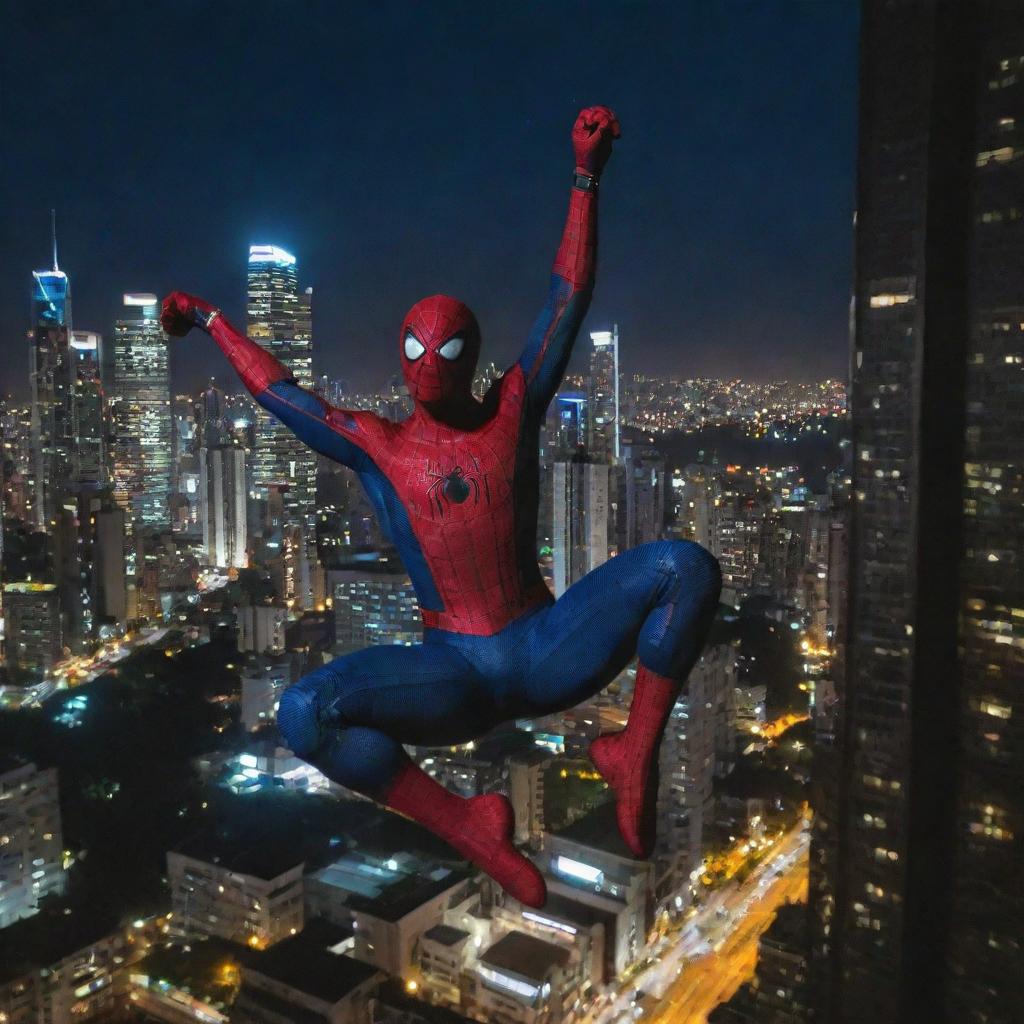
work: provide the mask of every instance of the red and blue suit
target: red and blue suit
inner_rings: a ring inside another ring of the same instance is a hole
[[[232,327],[216,308],[192,296],[174,292],[164,303],[165,330],[179,336],[198,324],[215,339],[257,401],[314,450],[354,470],[375,507],[382,528],[398,549],[416,592],[423,620],[423,643],[412,646],[376,646],[337,659],[292,685],[279,703],[278,726],[289,747],[334,780],[430,827],[523,902],[540,907],[546,895],[542,875],[512,844],[512,809],[504,795],[493,794],[465,800],[444,789],[412,762],[401,745],[451,745],[473,740],[503,721],[540,716],[570,708],[600,691],[639,654],[638,676],[626,730],[594,741],[590,756],[615,793],[622,836],[637,856],[648,856],[653,842],[657,750],[669,713],[703,643],[718,604],[720,576],[716,560],[695,543],[662,541],[643,545],[612,558],[554,600],[539,572],[536,550],[540,431],[547,407],[559,386],[593,291],[597,237],[597,182],[619,130],[612,112],[599,106],[582,111],[573,130],[576,170],[564,234],[554,264],[548,297],[519,359],[493,384],[482,403],[470,393],[481,341],[477,321],[465,304],[443,295],[424,299],[407,313],[399,337],[401,362],[415,411],[398,424],[369,412],[339,410],[297,385],[287,367]]]

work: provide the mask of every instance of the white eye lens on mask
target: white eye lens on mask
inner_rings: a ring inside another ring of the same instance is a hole
[[[407,333],[404,342],[404,352],[406,357],[410,360],[416,360],[424,354],[425,348],[417,338],[411,333]]]
[[[439,354],[444,358],[448,360],[455,360],[462,352],[464,345],[464,340],[460,337],[453,337],[446,342],[439,350]]]

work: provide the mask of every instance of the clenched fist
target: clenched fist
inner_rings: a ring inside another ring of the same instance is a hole
[[[213,312],[216,308],[199,298],[180,291],[174,291],[163,300],[160,320],[164,331],[169,335],[176,337],[184,337],[196,324],[195,314],[197,310],[207,313]]]
[[[581,110],[572,129],[572,136],[577,170],[595,177],[600,175],[611,153],[613,140],[620,137],[620,126],[614,114],[609,108],[602,106],[595,106]]]

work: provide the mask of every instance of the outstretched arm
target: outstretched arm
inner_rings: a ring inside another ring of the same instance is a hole
[[[335,461],[351,466],[357,463],[363,451],[359,441],[359,428],[355,420],[296,383],[291,371],[271,354],[231,325],[218,309],[201,299],[181,292],[174,292],[164,300],[161,316],[163,329],[172,336],[184,336],[193,327],[198,327],[210,335],[227,357],[256,401],[292,430],[305,444]]]
[[[597,198],[598,180],[611,152],[612,143],[620,134],[618,121],[608,108],[597,106],[580,111],[572,132],[576,166],[567,219],[553,268],[547,303],[535,323],[519,363],[527,379],[529,401],[537,412],[543,413],[559,387],[571,354],[573,344],[589,305],[594,283],[597,240]]]

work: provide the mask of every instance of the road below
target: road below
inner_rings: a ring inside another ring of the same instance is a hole
[[[716,943],[717,948],[688,962],[653,1014],[643,1017],[657,1024],[704,1024],[711,1010],[732,997],[742,984],[753,977],[756,965],[759,938],[771,923],[778,908],[788,902],[800,902],[807,900],[807,854],[805,846],[789,871],[772,880],[762,894],[753,898],[749,907],[731,934]]]
[[[603,1001],[592,1018],[594,1024],[625,1024],[639,1019],[665,1024],[702,1024],[713,1007],[730,998],[742,983],[753,977],[759,939],[773,919],[776,910],[786,902],[806,900],[809,833],[804,823],[788,832],[743,883],[732,881],[708,894],[698,912],[677,931],[665,937],[656,945],[650,966],[633,977],[608,1001]]]

